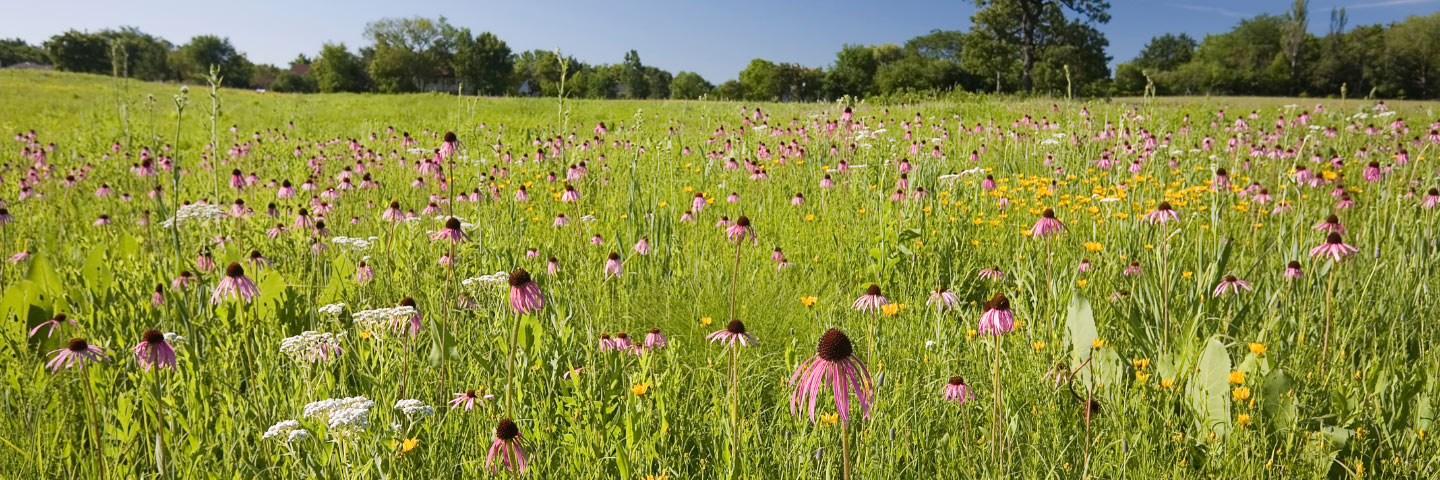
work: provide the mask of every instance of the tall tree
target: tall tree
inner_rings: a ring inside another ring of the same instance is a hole
[[[45,50],[37,46],[30,45],[22,39],[18,38],[12,39],[0,39],[0,67],[26,62],[41,63],[49,63]]]
[[[362,92],[368,88],[368,80],[365,66],[360,57],[347,50],[344,44],[326,43],[311,65],[310,75],[314,80],[318,91],[329,93],[338,92]]]
[[[456,76],[468,88],[479,94],[488,95],[499,95],[506,92],[514,67],[511,50],[506,43],[490,32],[482,32],[479,36],[471,37],[468,29],[460,29],[461,34],[455,38],[455,52],[451,63]]]
[[[73,29],[52,37],[43,44],[51,62],[58,70],[87,73],[110,73],[112,69],[109,53],[109,41],[101,35],[77,31]]]
[[[993,32],[1000,42],[1015,46],[1020,56],[1021,66],[1021,88],[1028,93],[1033,90],[1032,72],[1042,48],[1058,41],[1062,41],[1063,33],[1071,24],[1064,14],[1067,10],[1079,18],[1082,23],[1107,23],[1110,19],[1108,2],[1104,0],[976,0],[976,6],[982,9],[972,16],[973,29]]]
[[[830,89],[830,94],[835,97],[847,95],[861,97],[868,95],[872,92],[874,83],[874,76],[879,67],[874,50],[869,46],[854,44],[846,44],[837,52],[835,61],[828,72],[828,82]]]
[[[172,56],[172,65],[184,81],[196,83],[204,83],[212,65],[220,67],[223,86],[235,88],[249,88],[251,84],[253,66],[243,53],[238,52],[228,39],[211,35],[202,35],[192,38],[190,42],[180,47]]]
[[[169,54],[175,48],[171,43],[161,38],[145,33],[134,27],[122,27],[117,30],[105,30],[98,34],[111,42],[111,63],[116,69],[112,69],[112,73],[118,73],[123,76],[152,81],[169,80],[176,79],[169,62]],[[122,58],[112,58],[117,54]]]
[[[1178,35],[1170,34],[1154,37],[1144,46],[1140,54],[1131,62],[1140,68],[1160,71],[1170,71],[1190,61],[1198,44],[1193,38],[1186,34],[1182,33]]]
[[[698,73],[681,71],[674,76],[670,85],[669,89],[673,98],[686,99],[697,99],[702,96],[707,94],[715,88]]]
[[[1284,52],[1288,62],[1291,87],[1298,85],[1300,77],[1300,65],[1302,49],[1309,35],[1307,31],[1308,27],[1308,0],[1295,0],[1290,11],[1286,14],[1287,25],[1284,42]]]

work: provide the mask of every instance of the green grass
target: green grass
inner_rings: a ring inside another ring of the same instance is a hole
[[[216,128],[223,165],[206,154],[212,131],[208,90],[193,87],[181,118],[172,99],[179,87],[65,73],[0,71],[1,197],[16,221],[0,226],[0,252],[33,252],[17,264],[0,261],[0,382],[0,478],[96,478],[96,443],[89,432],[85,377],[78,368],[51,374],[43,364],[71,336],[113,349],[109,362],[88,364],[105,468],[114,478],[154,478],[160,463],[176,478],[445,478],[482,476],[497,420],[514,416],[532,456],[530,475],[541,478],[840,478],[840,426],[790,414],[790,375],[829,327],[843,328],[876,378],[872,415],[850,424],[853,478],[1344,478],[1433,478],[1440,467],[1434,436],[1436,344],[1436,211],[1417,206],[1436,181],[1437,145],[1423,139],[1437,119],[1432,103],[1393,102],[1397,116],[1356,120],[1381,127],[1401,117],[1411,130],[1397,138],[1346,131],[1347,118],[1373,104],[1355,100],[1179,98],[1078,102],[1008,99],[855,108],[878,133],[872,140],[822,132],[775,137],[770,132],[840,115],[843,105],[566,101],[560,116],[556,99],[460,98],[444,95],[283,95],[223,90]],[[266,229],[290,222],[319,190],[279,200],[266,181],[305,181],[313,154],[330,157],[314,180],[324,190],[351,160],[348,138],[387,158],[367,169],[381,187],[344,192],[325,216],[331,236],[379,238],[366,253],[333,246],[317,256],[304,229],[268,239]],[[207,301],[220,274],[205,273],[188,294],[167,287],[204,249],[222,266],[258,250],[275,265],[246,271],[262,292],[253,303]],[[1338,264],[1307,255],[1325,236],[1310,229],[1335,209],[1332,187],[1300,188],[1289,177],[1295,164],[1343,175],[1357,204],[1337,213],[1359,253]],[[1314,107],[1327,105],[1311,124],[1342,127],[1337,138],[1296,126],[1258,144],[1302,150],[1301,159],[1273,160],[1224,151],[1233,119],[1259,108],[1248,136]],[[446,130],[458,133],[467,157],[448,170],[450,190],[411,187],[416,159],[385,132],[390,125],[432,149]],[[760,342],[739,352],[739,455],[731,459],[730,354],[704,336],[725,325],[734,281],[736,314]],[[516,320],[501,288],[462,288],[461,280],[516,268],[532,271],[546,297],[545,310]],[[369,430],[339,443],[321,420],[301,417],[307,402],[354,396],[373,399]],[[1021,325],[1000,342],[1001,410],[994,409],[994,343],[975,331],[983,303],[996,293],[1006,293]],[[357,328],[352,312],[395,305],[409,295],[424,314],[424,329],[414,338]],[[532,140],[572,132],[584,142],[598,120],[611,127],[601,147],[566,149],[564,160],[504,164],[493,147],[534,155]],[[279,353],[280,340],[310,330],[344,334],[344,353],[332,362],[304,366]],[[174,371],[143,372],[129,350],[149,328],[186,336]],[[765,165],[771,178],[759,181],[704,155],[731,142],[737,162],[794,140],[807,155]],[[257,215],[163,229],[175,201],[229,204],[238,198]],[[442,203],[442,213],[394,226],[379,216],[391,199],[418,212],[436,195],[493,187],[500,200]],[[33,163],[10,136],[31,129],[55,146],[35,198],[20,200],[20,181]],[[1171,139],[1178,167],[1167,167],[1168,149],[1127,173],[1133,154],[1121,154],[1110,171],[1093,167],[1104,149],[1145,148],[1140,129]],[[643,332],[661,328],[671,344],[639,356],[598,352],[600,333]],[[450,269],[436,263],[449,247],[426,238],[450,214],[473,224]],[[129,171],[142,147],[174,157],[183,170],[177,195],[168,171],[142,179]],[[904,308],[892,316],[866,317],[849,307],[871,282]],[[744,214],[752,220],[760,241],[735,249],[714,222]],[[1258,181],[1275,199],[1264,206],[1209,184],[1219,166],[1242,188]],[[940,136],[944,159],[910,155],[901,122],[923,117],[913,142]],[[931,192],[922,200],[891,201],[902,156],[915,164],[909,181]],[[1023,236],[1045,208],[1053,208],[1068,229],[1053,240]],[[576,205],[556,200],[568,163],[589,166]],[[260,437],[272,424],[298,419],[313,435],[294,444]],[[471,388],[497,395],[469,413],[445,407],[452,394]],[[1175,205],[1183,222],[1157,228],[1139,219],[1164,199]],[[963,375],[977,395],[964,405],[940,400],[950,376]],[[393,404],[411,397],[436,408],[437,415],[409,423]],[[953,312],[925,307],[926,297],[943,286],[963,299]],[[1255,290],[1217,298],[1210,293],[1227,273],[1249,282]],[[63,312],[80,324],[30,338],[30,328]],[[693,224],[678,221],[697,191],[714,199]],[[231,168],[257,174],[261,182],[238,193],[227,185]],[[513,415],[504,412],[511,343],[517,382]],[[607,279],[601,268],[612,250],[625,257],[625,276]],[[1054,385],[1056,362],[1081,368],[1072,387]],[[1026,114],[1059,122],[1053,131],[1010,126]],[[1361,180],[1369,159],[1395,168],[1380,182]],[[819,180],[842,160],[860,168],[834,174],[836,189],[819,189]],[[769,117],[769,131],[741,124],[758,105]],[[1092,139],[1108,122],[1129,130],[1130,138]],[[968,128],[992,122],[1005,135],[958,132],[955,117]],[[1342,170],[1307,161],[1315,153],[1347,159]],[[367,255],[376,280],[357,284],[356,265]],[[1101,408],[1087,420],[1080,400],[1088,390]],[[1290,259],[1303,263],[1303,279],[1281,277]],[[1007,273],[1000,283],[976,277],[992,265]],[[94,167],[71,189],[62,180],[85,165]],[[780,270],[769,256],[777,246],[794,265]],[[990,433],[996,416],[1004,429],[998,456]],[[1076,134],[1079,144],[1043,142],[1054,133]],[[644,235],[655,251],[642,257],[630,249]],[[1396,144],[1408,149],[1411,163],[1393,166]],[[339,301],[349,306],[337,317],[316,310]],[[943,182],[939,177],[977,167],[987,171]],[[163,442],[157,440],[157,397],[163,402]],[[156,284],[165,286],[165,305],[150,306]],[[248,141],[248,154],[232,158],[225,150]],[[1214,150],[1195,153],[1205,136],[1215,137]],[[573,220],[569,228],[550,227],[561,212]],[[983,175],[993,175],[1000,188],[981,190]],[[1226,122],[1209,126],[1217,108],[1226,108]],[[115,221],[105,228],[90,225],[102,213]],[[550,256],[559,261],[559,274],[544,274]],[[103,183],[116,193],[101,199],[92,193]],[[523,183],[532,201],[511,201]],[[1278,202],[1291,202],[1293,211],[1271,215]],[[1144,275],[1121,276],[1133,260]],[[1327,311],[1332,323],[1323,361]],[[395,444],[417,438],[408,454]],[[1077,274],[1082,257],[1096,268]],[[828,393],[819,410],[835,412]]]

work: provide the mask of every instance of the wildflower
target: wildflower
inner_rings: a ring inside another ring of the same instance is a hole
[[[41,322],[28,332],[28,336],[32,338],[43,328],[48,326],[47,337],[53,336],[55,329],[63,324],[68,324],[71,326],[78,326],[77,322],[63,313],[58,313],[49,320]]]
[[[801,297],[800,300],[804,306],[809,307],[813,307],[818,300],[818,298],[814,296],[808,296],[806,297]]]
[[[1232,390],[1232,397],[1237,401],[1245,401],[1249,399],[1251,395],[1251,390],[1247,387],[1240,387]]]
[[[464,241],[469,237],[461,230],[462,226],[460,220],[454,217],[450,217],[446,222],[444,228],[430,234],[431,241],[449,240],[452,244]]]
[[[86,361],[99,362],[107,360],[106,355],[108,350],[100,346],[91,344],[80,338],[72,338],[65,347],[49,352],[53,357],[45,366],[55,373],[62,369],[78,365],[83,369]]]
[[[1266,344],[1253,342],[1248,344],[1248,348],[1251,353],[1255,355],[1263,355],[1267,350]]]
[[[1237,415],[1236,424],[1242,427],[1250,425],[1251,421],[1250,415],[1245,413],[1241,413]]]
[[[973,393],[971,389],[965,382],[961,376],[957,375],[951,377],[947,385],[943,387],[944,400],[951,401],[963,404],[973,398]]]
[[[302,441],[310,437],[308,430],[301,428],[299,422],[295,420],[284,420],[269,427],[266,432],[262,435],[262,439],[278,438],[288,442]]]
[[[1005,273],[998,268],[998,266],[993,266],[990,268],[981,270],[978,275],[979,278],[988,279],[997,282],[1003,280]]]
[[[861,313],[879,312],[883,306],[889,303],[888,299],[881,295],[881,288],[877,285],[871,284],[867,289],[865,294],[856,299],[852,306],[856,310],[863,312]]]
[[[1077,265],[1077,272],[1082,273],[1090,272],[1093,268],[1093,266],[1088,258],[1083,258],[1081,262]]]
[[[960,300],[958,296],[952,292],[947,291],[945,288],[941,287],[931,292],[927,300],[926,305],[934,305],[937,310],[952,309],[959,304]]]
[[[1283,274],[1284,278],[1294,279],[1298,279],[1303,276],[1303,272],[1301,268],[1301,264],[1297,261],[1290,261],[1287,266]]]
[[[476,402],[482,400],[491,400],[495,396],[488,394],[481,394],[472,389],[467,391],[453,394],[454,398],[448,402],[452,410],[463,406],[465,411],[469,411],[473,409]]]
[[[1332,232],[1327,236],[1326,243],[1312,249],[1310,253],[1312,257],[1322,257],[1329,256],[1335,261],[1341,261],[1345,257],[1358,252],[1358,248],[1344,243],[1340,233]]]
[[[650,253],[651,249],[650,245],[648,241],[648,236],[644,236],[633,246],[633,251],[640,255],[647,255]]]
[[[1245,381],[1245,372],[1236,370],[1238,371],[1233,371],[1229,374],[1228,379],[1229,383],[1237,385],[1242,385]]]
[[[211,304],[217,304],[227,298],[234,298],[248,303],[259,294],[258,288],[249,278],[244,275],[244,269],[237,263],[233,262],[226,268],[225,278],[220,281],[215,288],[211,298]]]
[[[712,342],[718,341],[727,346],[734,347],[737,343],[741,346],[748,346],[756,341],[752,334],[747,333],[744,323],[737,319],[732,319],[725,328],[711,333],[706,338]]]
[[[1013,314],[1010,309],[1008,299],[1002,294],[997,293],[994,297],[985,304],[985,310],[980,320],[977,328],[980,333],[995,336],[1013,331],[1015,324]]]
[[[831,386],[837,411],[841,421],[849,423],[851,403],[850,398],[852,388],[863,414],[867,419],[871,402],[870,389],[873,383],[865,366],[854,354],[851,340],[841,330],[830,328],[819,340],[816,354],[800,364],[790,381],[794,389],[790,403],[792,414],[797,414],[797,407],[807,402],[811,420],[815,422],[815,406],[822,390],[826,389],[827,381]]]
[[[311,331],[306,331],[298,335],[282,339],[279,351],[298,363],[316,363],[333,360],[343,353],[342,342],[345,333],[336,334]]]
[[[329,432],[342,438],[363,432],[371,426],[368,416],[374,402],[362,396],[335,399],[330,399],[309,403],[304,408],[304,416],[323,420],[329,428]]]
[[[142,336],[142,341],[133,347],[132,351],[141,367],[146,371],[150,370],[153,365],[162,368],[174,368],[176,364],[176,358],[174,350],[168,342],[165,334],[157,330],[152,329],[144,332]]]
[[[607,277],[611,276],[618,277],[623,274],[623,268],[621,263],[619,254],[615,252],[611,252],[608,257],[604,267],[604,271]]]
[[[401,399],[394,405],[394,409],[401,410],[404,415],[412,421],[418,419],[433,415],[435,412],[433,407],[426,405],[421,401],[417,399]]]
[[[1179,220],[1179,213],[1173,209],[1168,201],[1162,201],[1156,209],[1149,212],[1142,216],[1142,220],[1152,224],[1161,224]]]
[[[1251,291],[1251,287],[1247,282],[1238,279],[1233,275],[1227,275],[1217,286],[1212,294],[1217,298],[1228,290],[1232,294],[1238,293],[1240,290]]]
[[[1030,235],[1036,238],[1041,238],[1059,233],[1064,229],[1064,225],[1056,218],[1053,209],[1046,208],[1043,213],[1041,219],[1039,219],[1029,231]]]
[[[758,242],[750,221],[747,216],[742,215],[736,220],[734,224],[726,228],[725,235],[728,240],[736,242],[743,242],[748,237],[753,241]]]
[[[649,330],[644,338],[643,347],[646,350],[652,350],[666,347],[667,340],[659,328],[653,328]]]
[[[538,286],[531,278],[529,273],[523,269],[516,269],[509,275],[508,282],[510,286],[509,299],[513,311],[518,314],[525,314],[537,311],[543,308],[544,298]]]
[[[1342,234],[1346,233],[1346,228],[1339,223],[1338,215],[1333,214],[1328,216],[1326,220],[1315,225],[1312,230],[1314,230],[1326,233],[1337,233]]]
[[[1141,274],[1141,267],[1138,261],[1132,261],[1129,266],[1126,267],[1122,273],[1123,276],[1137,276]]]
[[[578,191],[576,191],[572,185],[565,185],[565,189],[560,198],[562,202],[569,203],[573,203],[579,200],[580,197]]]
[[[640,383],[633,385],[630,389],[631,393],[637,396],[641,396],[645,395],[648,391],[649,387],[649,383]]]
[[[882,306],[883,315],[890,316],[894,316],[898,314],[903,308],[903,304],[889,304]]]
[[[522,444],[522,438],[518,427],[513,420],[507,418],[499,421],[496,427],[496,437],[487,454],[486,467],[493,474],[498,473],[500,469],[506,468],[517,473],[523,473],[526,468],[526,454]],[[500,457],[499,462],[495,462],[495,458],[498,453]]]

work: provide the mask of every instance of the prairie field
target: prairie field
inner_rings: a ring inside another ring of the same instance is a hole
[[[351,94],[294,95],[131,81],[74,73],[0,70],[0,367],[0,478],[449,478],[520,475],[536,478],[1436,478],[1440,473],[1436,426],[1440,267],[1440,117],[1433,102],[1245,97],[1122,98],[1092,101],[957,95],[917,104],[602,100]]]

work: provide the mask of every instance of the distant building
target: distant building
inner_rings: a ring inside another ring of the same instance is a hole
[[[9,69],[17,69],[40,70],[53,70],[54,67],[50,65],[40,64],[32,62],[23,62],[3,67]]]

